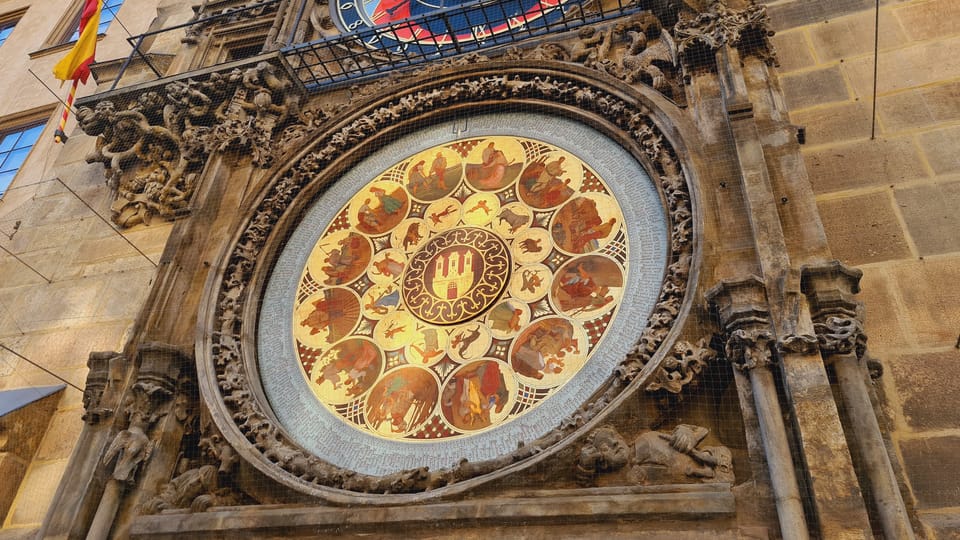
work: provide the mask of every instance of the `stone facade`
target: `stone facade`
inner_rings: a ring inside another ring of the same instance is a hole
[[[198,537],[249,535],[542,536],[828,538],[953,538],[958,520],[956,363],[960,358],[960,300],[948,285],[960,269],[955,202],[958,198],[956,21],[960,13],[952,0],[908,0],[881,3],[876,136],[871,139],[874,16],[871,1],[639,2],[641,12],[344,85],[315,90],[280,46],[336,34],[323,6],[300,1],[179,3],[127,1],[117,16],[133,34],[193,21],[194,25],[145,40],[143,48],[169,78],[155,80],[145,62],[132,62],[115,90],[109,90],[128,48],[115,27],[101,40],[96,85],[86,87],[69,142],[61,147],[42,137],[0,206],[0,243],[32,267],[0,255],[0,342],[86,390],[65,390],[31,457],[16,462],[23,479],[9,501],[0,537]],[[516,442],[493,458],[370,476],[313,454],[281,428],[258,379],[257,299],[300,213],[375,149],[440,118],[469,133],[469,116],[499,109],[565,116],[618,143],[649,175],[667,220],[668,267],[645,326],[618,326],[633,346],[572,414]],[[0,130],[27,116],[58,117],[45,93],[25,70],[44,76],[63,50],[41,51],[60,22],[59,6],[0,0],[0,16],[29,6],[1,54],[10,79],[0,111]],[[1,349],[0,390],[52,384],[50,376]],[[385,57],[366,53],[337,68],[367,70]]]

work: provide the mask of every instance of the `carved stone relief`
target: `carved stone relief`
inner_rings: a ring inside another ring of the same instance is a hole
[[[188,211],[200,171],[211,152],[232,152],[251,155],[254,165],[267,168],[274,159],[276,147],[271,138],[288,124],[299,120],[299,94],[281,69],[265,61],[243,70],[236,69],[226,74],[212,73],[204,80],[187,79],[168,83],[162,89],[147,91],[121,109],[121,105],[108,100],[101,101],[93,108],[83,107],[77,112],[78,123],[85,134],[97,136],[96,150],[86,157],[89,163],[103,162],[108,185],[116,196],[111,208],[113,222],[123,228],[149,223],[155,217],[172,219]]]
[[[371,493],[405,493],[437,488],[494,471],[536,454],[560,441],[594,416],[621,393],[655,355],[677,317],[686,291],[692,254],[692,210],[686,181],[671,148],[645,111],[599,89],[559,77],[542,78],[519,72],[515,74],[467,78],[400,96],[333,132],[314,134],[315,150],[303,156],[271,186],[228,257],[220,284],[210,346],[212,365],[223,402],[237,427],[265,459],[295,477],[314,485]],[[361,143],[387,126],[443,107],[476,101],[506,98],[574,102],[586,111],[602,115],[630,136],[653,165],[668,204],[671,223],[672,260],[657,304],[637,348],[624,361],[595,401],[587,404],[555,430],[500,458],[476,463],[464,462],[449,469],[433,471],[417,468],[377,478],[343,470],[301,450],[268,417],[251,386],[239,337],[241,330],[240,314],[250,292],[249,283],[271,229],[302,188],[319,176],[343,152]],[[302,129],[291,140],[301,139],[309,130]]]
[[[576,476],[582,486],[595,485],[599,475],[615,472],[627,466],[627,471],[623,479],[625,484],[646,485],[733,482],[732,455],[726,446],[700,446],[710,431],[705,428],[681,423],[670,432],[648,431],[642,433],[629,445],[613,426],[602,426],[590,434],[581,448],[576,466]]]
[[[712,0],[707,8],[698,13],[693,11],[681,11],[679,20],[674,28],[678,52],[681,59],[688,68],[714,64],[713,52],[726,45],[738,48],[742,55],[755,54],[769,64],[776,64],[776,53],[769,39],[773,34],[769,28],[769,21],[765,6],[757,5],[751,0],[746,8],[742,10],[730,9],[722,0]]]

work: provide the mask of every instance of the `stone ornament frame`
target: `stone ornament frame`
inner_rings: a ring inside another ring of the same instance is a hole
[[[382,94],[348,117],[309,134],[313,141],[274,173],[247,215],[241,221],[206,286],[198,320],[197,361],[202,397],[223,437],[243,459],[267,477],[294,490],[338,504],[398,504],[455,494],[537,463],[583,436],[621,403],[643,386],[669,353],[681,329],[679,323],[692,306],[700,250],[695,249],[694,228],[701,221],[692,201],[691,183],[671,142],[655,120],[653,103],[619,82],[597,82],[595,72],[585,77],[564,65],[548,70],[517,67],[517,63],[486,62],[469,67],[442,71],[433,80]],[[371,476],[340,468],[303,449],[288,435],[271,410],[257,376],[256,328],[260,299],[269,272],[280,251],[286,234],[296,225],[300,213],[344,171],[360,161],[377,143],[414,123],[425,122],[510,104],[580,120],[622,145],[642,165],[658,189],[666,212],[669,253],[658,299],[636,344],[606,381],[580,409],[543,436],[497,458],[473,463],[464,461],[449,469],[432,470],[422,467],[381,476]]]

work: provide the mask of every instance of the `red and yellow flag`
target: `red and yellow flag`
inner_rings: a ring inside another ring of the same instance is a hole
[[[84,0],[83,9],[80,20],[79,29],[79,37],[71,50],[54,66],[53,71],[56,78],[62,81],[72,80],[86,83],[90,73],[89,67],[94,59],[100,15],[103,5],[103,0]]]

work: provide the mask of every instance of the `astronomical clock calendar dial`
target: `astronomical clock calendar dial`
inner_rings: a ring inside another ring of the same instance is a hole
[[[376,437],[412,442],[463,438],[510,422],[533,410],[564,385],[582,368],[607,332],[623,297],[629,259],[623,212],[604,180],[572,153],[530,137],[492,136],[463,139],[422,150],[372,178],[343,206],[321,234],[302,269],[293,310],[292,338],[303,379],[317,400],[344,423]]]
[[[413,46],[420,52],[429,53],[431,50],[456,44],[461,47],[480,42],[508,31],[535,27],[560,16],[562,7],[571,2],[567,0],[512,0],[477,3],[436,0],[333,0],[332,7],[342,31],[355,32],[378,26],[399,23],[394,26],[380,31],[364,39],[365,44],[372,48],[402,52]],[[467,4],[474,6],[465,9],[446,13],[442,16],[422,17],[430,13]],[[407,18],[422,18],[419,22],[401,23]]]

